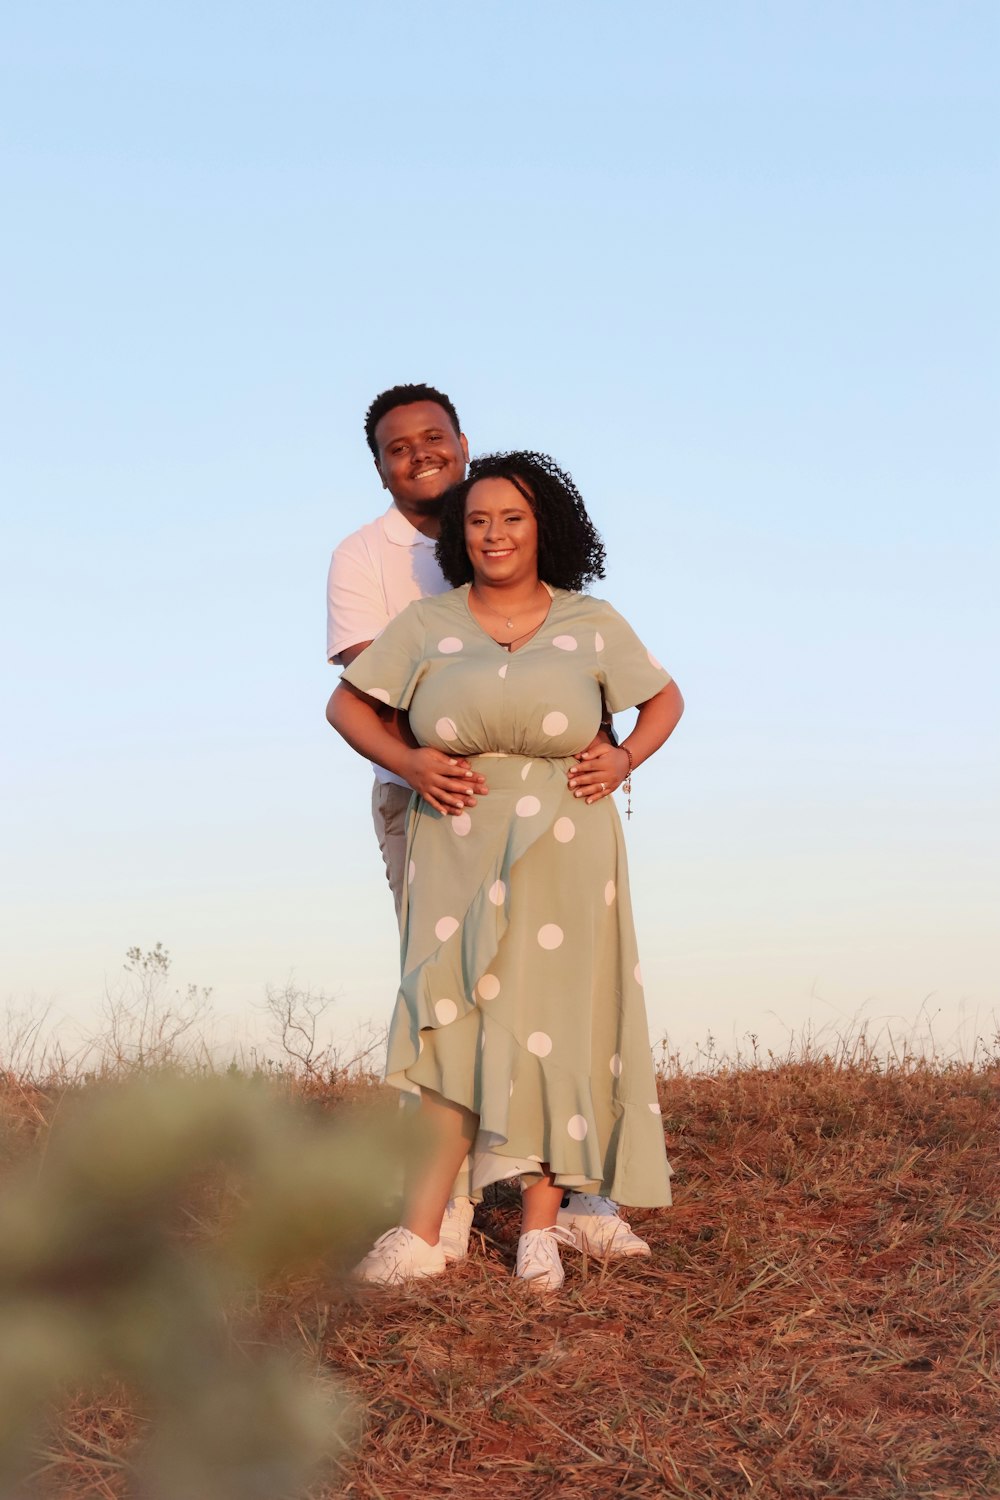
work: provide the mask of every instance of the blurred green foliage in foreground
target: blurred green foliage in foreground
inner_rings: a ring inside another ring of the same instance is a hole
[[[347,1403],[327,1377],[262,1342],[253,1325],[254,1289],[262,1279],[305,1263],[343,1263],[385,1218],[386,1159],[399,1159],[398,1119],[373,1115],[349,1130],[293,1106],[264,1081],[165,1075],[119,1085],[92,1085],[61,1107],[53,1124],[6,1175],[0,1205],[0,1494],[27,1494],[44,1423],[67,1393],[118,1379],[129,1385],[148,1419],[150,1438],[136,1459],[135,1490],[158,1500],[271,1500],[301,1492],[323,1460],[343,1448]]]

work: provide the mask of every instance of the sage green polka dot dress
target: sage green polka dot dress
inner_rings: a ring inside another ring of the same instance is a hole
[[[345,680],[378,701],[406,710],[419,743],[464,756],[487,778],[489,794],[459,816],[442,816],[415,794],[408,815],[408,879],[402,917],[402,978],[388,1041],[386,1080],[413,1095],[425,1087],[476,1112],[480,1122],[470,1179],[455,1186],[477,1197],[487,1182],[519,1172],[529,1180],[548,1161],[558,1183],[638,1207],[670,1203],[669,1169],[653,1074],[620,817],[611,797],[589,805],[569,793],[566,771],[598,731],[603,698],[613,713],[654,697],[671,679],[610,604],[590,596],[555,590],[548,618],[528,644],[510,654],[491,639],[471,614],[467,586],[411,605],[343,673]]]

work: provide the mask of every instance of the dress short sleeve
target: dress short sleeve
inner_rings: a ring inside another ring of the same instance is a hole
[[[607,708],[613,713],[638,705],[653,697],[672,681],[671,676],[647,649],[624,618],[610,605],[601,600],[595,600],[596,647],[599,679]]]
[[[420,601],[410,605],[388,623],[379,636],[355,658],[342,674],[342,680],[371,697],[394,708],[407,709],[427,664],[424,642],[425,632]]]

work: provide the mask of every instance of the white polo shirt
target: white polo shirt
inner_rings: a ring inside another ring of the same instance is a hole
[[[384,514],[344,539],[333,552],[328,577],[327,604],[327,660],[337,663],[344,648],[375,639],[395,616],[417,599],[442,593],[449,589],[435,557],[435,540],[415,529],[393,503]],[[381,766],[372,765],[378,781],[407,784]]]

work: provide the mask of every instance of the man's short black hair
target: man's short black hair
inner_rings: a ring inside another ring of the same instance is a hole
[[[368,445],[377,461],[379,456],[375,433],[378,422],[390,411],[398,407],[424,401],[432,402],[442,407],[448,415],[456,435],[461,436],[461,427],[455,406],[447,395],[433,387],[422,383],[397,385],[377,395],[367,410],[365,418],[365,434]]]
[[[559,467],[549,456],[528,450],[482,455],[471,462],[466,479],[448,490],[443,498],[436,556],[446,580],[455,588],[473,580],[473,571],[464,540],[465,502],[471,487],[484,478],[504,478],[514,485],[531,506],[538,527],[538,573],[541,580],[555,587],[578,592],[592,580],[604,577],[605,550],[571,475]]]

